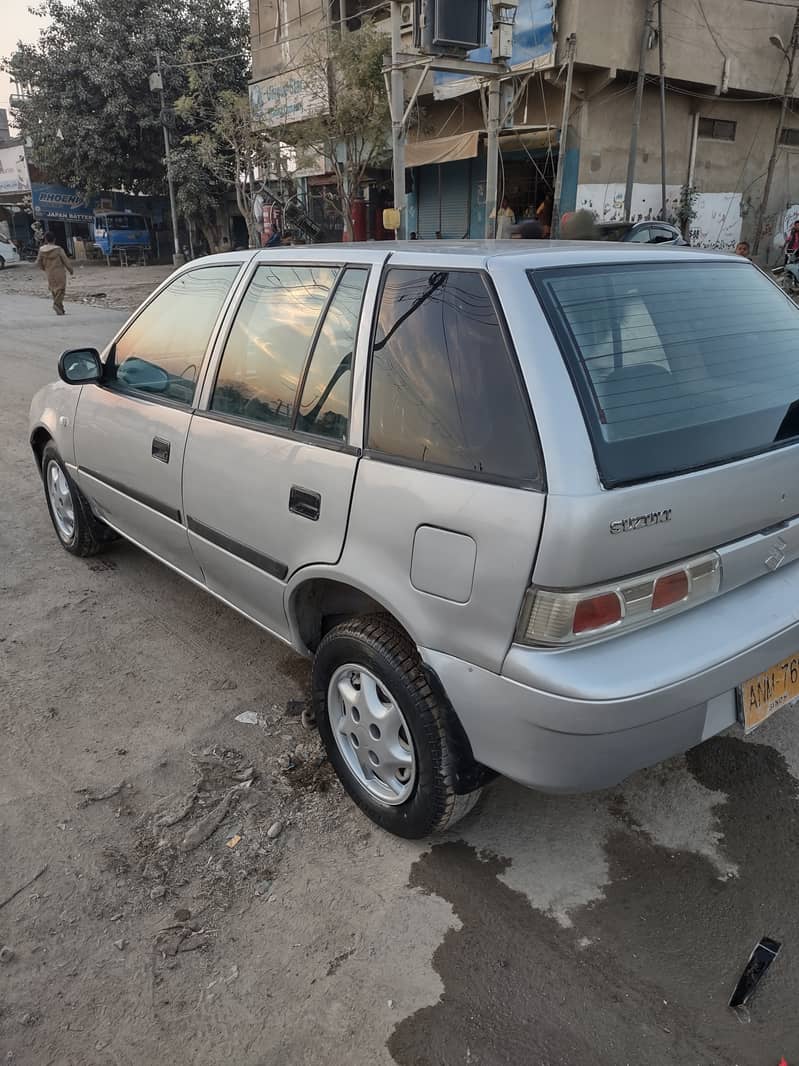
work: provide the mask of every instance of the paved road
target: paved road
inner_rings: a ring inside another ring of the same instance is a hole
[[[797,711],[782,712],[747,742],[735,731],[605,794],[569,798],[544,797],[498,781],[459,829],[430,847],[388,839],[356,814],[318,760],[314,741],[284,709],[306,691],[307,667],[275,642],[134,548],[120,544],[102,559],[81,562],[61,551],[52,532],[26,442],[26,410],[34,389],[55,376],[55,355],[69,344],[104,342],[124,315],[74,305],[58,320],[44,300],[3,294],[0,286],[0,738],[0,902],[47,864],[44,874],[0,910],[0,943],[12,945],[17,957],[0,967],[0,1050],[16,1065],[136,1066],[145,1061],[244,1066],[581,1064],[605,1066],[777,1066],[781,1055],[799,1064],[797,871],[799,840]],[[256,766],[255,793],[200,850],[167,863],[168,842],[145,835],[149,814],[197,782],[197,757]],[[743,1024],[726,1007],[728,996],[753,945],[765,933],[785,944]],[[203,950],[171,953],[162,938],[181,905],[197,916]],[[80,787],[103,793],[124,778],[125,787],[109,800],[84,805]],[[286,825],[276,842],[259,832],[277,814]],[[246,708],[261,714],[260,725],[241,725],[234,718]]]

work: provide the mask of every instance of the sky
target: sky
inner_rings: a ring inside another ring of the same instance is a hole
[[[19,40],[28,42],[37,40],[39,30],[44,24],[43,19],[30,13],[28,9],[33,0],[2,0],[3,15],[0,24],[0,58],[4,58],[12,52]],[[10,94],[12,90],[7,74],[0,70],[0,108],[8,109]]]

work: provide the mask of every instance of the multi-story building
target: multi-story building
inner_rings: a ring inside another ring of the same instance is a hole
[[[621,218],[639,57],[648,0],[529,0],[519,5],[514,38],[513,74],[504,91],[504,125],[500,135],[499,199],[506,198],[517,217],[531,212],[552,188],[560,154],[563,180],[561,210],[587,207],[602,219]],[[663,46],[666,87],[666,212],[674,218],[686,189],[695,190],[689,227],[694,244],[731,249],[740,237],[753,237],[778,121],[795,9],[764,0],[662,0]],[[439,74],[428,77],[413,114],[406,147],[408,228],[425,237],[481,236],[485,228],[486,205],[485,98],[474,80]],[[254,82],[277,87],[302,60],[303,35],[345,18],[354,30],[360,17],[386,17],[388,7],[363,0],[252,0]],[[645,53],[645,83],[632,204],[633,218],[657,217],[661,210],[661,167],[657,32],[652,32]],[[791,99],[766,212],[764,245],[775,257],[784,229],[799,212],[799,113]],[[563,67],[573,41],[574,77],[566,131],[560,131],[565,79]]]
[[[390,1],[364,0],[250,0],[253,81],[249,89],[254,121],[264,128],[274,130],[325,113],[327,101],[319,67],[325,56],[330,35],[358,31],[364,19],[385,23],[390,11]],[[342,216],[332,208],[335,184],[329,161],[318,157],[298,159],[292,175],[303,183],[307,209],[313,221],[319,225],[327,239],[340,239],[344,228]],[[374,171],[362,191],[371,204],[368,233],[383,236],[381,220],[382,208],[391,204],[390,168]]]

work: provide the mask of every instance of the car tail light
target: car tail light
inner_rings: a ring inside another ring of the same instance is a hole
[[[622,602],[616,592],[602,594],[582,600],[576,605],[572,627],[572,633],[577,634],[603,628],[621,621],[622,617]]]
[[[687,571],[679,570],[667,575],[657,578],[655,582],[652,600],[652,610],[657,611],[679,602],[687,597],[690,589],[690,583]]]
[[[634,629],[679,612],[713,597],[719,592],[721,579],[721,562],[717,553],[709,553],[668,567],[584,590],[556,590],[532,588],[528,591],[517,632],[517,641],[531,645],[562,646]]]

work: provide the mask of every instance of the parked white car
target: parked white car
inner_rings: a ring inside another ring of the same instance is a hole
[[[0,271],[8,266],[20,264],[21,260],[20,255],[15,245],[4,235],[0,233]]]

